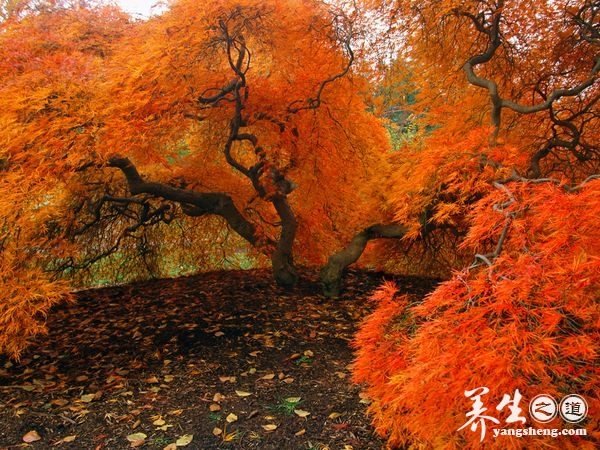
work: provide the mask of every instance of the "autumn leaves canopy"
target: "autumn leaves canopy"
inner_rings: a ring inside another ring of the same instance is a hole
[[[378,295],[378,308],[358,336],[357,380],[369,382],[377,428],[395,443],[421,442],[427,445],[458,445],[454,425],[423,406],[420,417],[407,402],[416,400],[428,366],[427,389],[439,396],[475,387],[465,358],[479,348],[477,366],[508,390],[540,380],[540,391],[559,392],[570,381],[593,399],[589,408],[597,411],[597,374],[599,252],[598,243],[599,136],[600,8],[596,1],[378,1],[350,2],[221,0],[199,6],[194,0],[178,0],[162,16],[134,22],[114,8],[71,9],[50,1],[28,10],[5,11],[0,31],[0,211],[1,351],[16,355],[43,326],[40,319],[75,286],[181,274],[212,268],[271,265],[278,284],[289,287],[297,281],[296,265],[321,267],[326,294],[337,294],[344,268],[362,257],[365,264],[402,272],[455,275],[419,307],[411,307],[388,287]],[[438,428],[436,443],[420,433],[416,420],[422,417]],[[460,416],[450,398],[443,400],[455,419]],[[370,371],[371,359],[381,361],[382,373]],[[470,336],[468,341],[454,342],[457,335]],[[567,341],[570,352],[556,350]]]
[[[351,68],[354,59],[352,21],[343,11],[314,2],[213,2],[200,8],[194,1],[175,2],[168,13],[145,22],[133,22],[113,8],[73,10],[50,4],[33,14],[8,18],[2,25],[2,128],[3,212],[2,245],[3,283],[7,286],[2,315],[11,334],[11,351],[21,348],[29,335],[39,331],[36,318],[69,290],[61,279],[83,284],[129,280],[228,266],[271,263],[278,283],[291,286],[296,280],[295,264],[319,264],[357,229],[368,224],[378,212],[372,189],[376,174],[386,172],[387,136],[377,117],[367,111],[361,92],[367,92],[367,82]],[[31,289],[23,296],[12,289]]]
[[[355,381],[367,382],[375,426],[395,446],[431,448],[543,448],[557,444],[555,438],[541,437],[492,439],[494,423],[488,420],[488,438],[479,440],[484,424],[475,420],[476,434],[467,426],[471,405],[464,392],[486,386],[485,415],[498,419],[498,428],[514,428],[496,408],[505,396],[520,391],[524,418],[528,402],[541,392],[559,399],[571,393],[583,396],[589,402],[588,420],[574,425],[558,420],[543,425],[530,419],[520,428],[587,428],[588,436],[562,439],[560,445],[567,448],[596,448],[599,412],[600,265],[598,112],[600,55],[599,10],[598,2],[427,2],[397,2],[387,6],[398,29],[408,41],[405,55],[394,67],[418,92],[411,110],[422,133],[395,155],[389,199],[398,222],[415,225],[410,233],[448,245],[449,240],[434,240],[449,230],[457,231],[460,250],[471,255],[471,260],[455,265],[454,275],[421,303],[397,294],[395,286],[384,286],[373,298],[376,308],[357,335],[358,360],[354,369]],[[413,221],[419,216],[428,222],[425,230]]]

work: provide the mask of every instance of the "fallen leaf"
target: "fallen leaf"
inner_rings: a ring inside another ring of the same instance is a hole
[[[371,400],[366,393],[362,392],[358,394],[361,399],[359,402],[359,403],[369,405],[371,402]]]
[[[147,435],[143,433],[139,432],[137,433],[135,433],[131,434],[126,437],[128,441],[132,442],[141,440],[145,440],[147,437]]]
[[[164,419],[160,418],[159,418],[155,420],[151,423],[155,426],[162,426],[166,423]]]
[[[295,409],[294,412],[297,415],[302,418],[304,418],[310,415],[311,413],[307,411],[299,409]]]
[[[273,424],[266,424],[261,427],[266,431],[270,432],[271,431],[275,431],[273,430],[277,429],[277,425]]]
[[[343,413],[333,412],[330,414],[329,414],[328,418],[331,419],[335,419],[343,415],[341,414]]]
[[[301,397],[287,397],[289,398],[285,398],[285,401],[289,403],[299,403],[301,401]]]
[[[186,446],[191,443],[193,439],[193,435],[191,434],[187,434],[178,438],[176,442],[176,446],[179,447]]]
[[[221,406],[215,403],[213,403],[209,406],[209,410],[212,412],[220,411],[221,410]]]
[[[219,393],[215,393],[215,395],[213,397],[213,401],[215,402],[219,402],[224,399],[225,399],[225,396]]]
[[[306,429],[302,429],[300,430],[294,434],[294,435],[298,437],[304,435],[306,433]]]
[[[148,383],[159,383],[159,381],[157,377],[155,376],[151,376],[144,380]]]
[[[223,432],[223,430],[217,427],[214,427],[212,431],[213,435],[218,436]]]
[[[68,400],[62,398],[58,398],[56,399],[52,399],[50,403],[55,406],[65,406],[70,403],[69,402]]]
[[[283,382],[285,382],[286,384],[290,384],[293,383],[294,379],[295,378],[289,377],[285,378],[284,377]]]
[[[238,432],[237,431],[233,431],[233,432],[226,434],[225,433],[222,437],[222,440],[225,442],[231,442],[235,440],[238,436]]]
[[[253,357],[257,357],[259,353],[263,353],[261,351],[258,350],[254,351],[253,351],[248,354]]]
[[[144,445],[146,441],[144,440],[137,440],[139,441],[134,441],[130,442],[130,448],[135,448],[140,447]]]
[[[39,435],[37,431],[33,430],[28,432],[22,437],[23,442],[28,443],[29,443],[41,440],[41,436]]]
[[[174,380],[174,376],[172,375],[166,375],[163,377],[164,381],[168,383],[173,381]]]
[[[236,394],[240,397],[246,397],[252,395],[252,393],[244,391],[236,390]]]
[[[76,438],[76,435],[69,435],[71,436],[67,436],[60,440],[59,443],[67,443],[74,442]]]
[[[133,448],[140,447],[144,444],[147,437],[147,435],[143,433],[135,433],[127,436],[127,439],[130,443],[130,447]]]
[[[95,394],[83,394],[85,395],[81,395],[80,400],[81,398],[81,401],[88,403],[93,401],[94,400]]]
[[[233,413],[231,413],[226,417],[226,421],[229,423],[232,423],[238,420],[238,416]]]
[[[314,355],[314,354],[311,350],[307,350],[303,352],[304,356],[309,357],[313,357]]]
[[[214,336],[217,337],[221,337],[225,335],[225,333],[221,331],[218,331],[214,333]]]
[[[168,444],[165,448],[164,446],[163,450],[176,450],[177,448],[176,444],[174,443],[170,443],[172,444]]]
[[[260,379],[267,380],[271,380],[275,378],[275,374],[274,373],[270,373],[265,375]]]

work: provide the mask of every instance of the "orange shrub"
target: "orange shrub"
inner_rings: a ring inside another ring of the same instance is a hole
[[[480,255],[472,266],[454,274],[450,280],[442,284],[420,304],[412,305],[390,285],[384,285],[372,298],[378,307],[365,321],[356,338],[357,358],[354,368],[354,381],[367,384],[366,392],[372,400],[369,410],[379,433],[387,436],[391,446],[414,445],[424,448],[546,448],[559,446],[563,448],[597,448],[600,437],[600,373],[599,356],[600,334],[600,180],[595,179],[573,190],[551,182],[532,183],[518,182],[499,186],[476,204],[471,216],[472,226],[465,245],[479,252],[479,242],[506,234],[497,255]],[[547,394],[559,401],[568,394],[578,394],[585,398],[589,407],[586,420],[574,425],[565,422],[559,417],[546,424],[534,422],[526,407],[537,394]],[[585,428],[588,436],[574,437],[525,436],[520,438],[500,435],[501,429],[530,428]],[[495,417],[499,423],[486,419],[487,432],[482,441],[480,421],[465,427],[474,403],[464,392],[486,386],[490,392],[480,397],[487,410],[481,414]],[[495,409],[506,393],[514,401],[516,389],[523,397],[518,405],[526,422],[506,423],[511,411]]]

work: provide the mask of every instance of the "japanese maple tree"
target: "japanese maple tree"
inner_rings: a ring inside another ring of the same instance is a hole
[[[277,282],[286,286],[295,284],[294,253],[304,262],[319,262],[354,230],[351,225],[366,224],[365,212],[374,208],[368,185],[377,172],[385,169],[386,136],[377,119],[367,112],[359,92],[366,84],[350,70],[354,56],[351,45],[354,38],[351,21],[340,11],[331,11],[318,2],[218,2],[198,8],[195,2],[175,2],[169,12],[138,27],[112,63],[109,79],[107,118],[100,135],[98,149],[111,166],[121,169],[127,180],[131,194],[147,194],[180,203],[183,213],[192,216],[218,215],[246,241],[270,257]],[[138,169],[148,173],[148,178],[137,176]]]
[[[89,83],[103,63],[111,40],[117,36],[126,18],[112,9],[93,12],[85,10],[69,11],[54,3],[43,3],[23,18],[19,17],[26,5],[17,5],[0,25],[0,70],[2,107],[0,113],[0,158],[1,186],[0,207],[2,219],[0,229],[0,324],[0,350],[15,355],[25,346],[31,337],[44,330],[43,319],[53,304],[70,297],[70,287],[65,281],[55,277],[48,270],[50,262],[63,258],[73,250],[60,227],[70,201],[69,185],[72,179],[89,159],[85,153],[78,153],[70,149],[91,147],[93,139],[81,131],[84,124],[92,119],[93,113],[89,107],[92,92]]]
[[[560,445],[570,448],[594,448],[598,442],[599,384],[598,356],[600,271],[598,177],[600,158],[598,143],[600,48],[600,10],[597,2],[497,2],[444,1],[373,3],[390,18],[390,29],[402,36],[403,42],[395,70],[401,80],[408,80],[419,88],[414,103],[401,106],[410,112],[416,134],[395,156],[387,201],[395,210],[395,220],[407,228],[404,240],[437,240],[450,231],[460,238],[458,251],[471,253],[476,258],[417,306],[388,285],[373,297],[377,307],[357,335],[358,359],[354,370],[355,380],[367,383],[375,426],[393,446],[414,445],[431,448],[546,448],[554,439],[546,437],[480,439],[481,422],[473,435],[466,426],[471,405],[464,392],[487,386],[486,415],[497,416],[499,425],[488,421],[488,429],[506,426],[507,412],[495,410],[505,394],[512,397],[518,389],[523,396],[522,409],[536,394],[545,393],[558,399],[570,393],[583,395],[589,403],[588,421],[577,425],[586,427],[589,436],[563,439]],[[532,424],[528,415],[527,426],[569,427],[566,423]]]
[[[365,79],[353,71],[355,35],[351,19],[342,11],[315,1],[219,1],[200,6],[191,0],[175,1],[168,12],[146,21],[132,21],[114,8],[67,8],[57,3],[30,14],[15,14],[2,23],[0,76],[3,107],[0,116],[3,224],[1,245],[3,269],[2,318],[6,325],[0,349],[16,355],[32,335],[43,330],[42,319],[52,304],[68,295],[70,288],[62,279],[84,284],[106,279],[112,282],[170,274],[189,264],[196,270],[220,264],[220,255],[242,254],[271,264],[278,284],[291,287],[297,280],[295,263],[322,264],[328,254],[379,215],[376,175],[387,171],[388,138],[379,120],[366,107],[361,93],[367,90]]]

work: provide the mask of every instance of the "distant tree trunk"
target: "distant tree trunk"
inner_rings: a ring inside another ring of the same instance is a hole
[[[339,296],[341,290],[342,278],[343,273],[348,266],[357,261],[362,254],[369,240],[380,238],[399,238],[405,235],[408,230],[407,226],[396,224],[376,224],[366,228],[354,236],[348,245],[343,249],[330,256],[326,265],[321,271],[320,276],[324,294],[329,297],[335,297]]]

